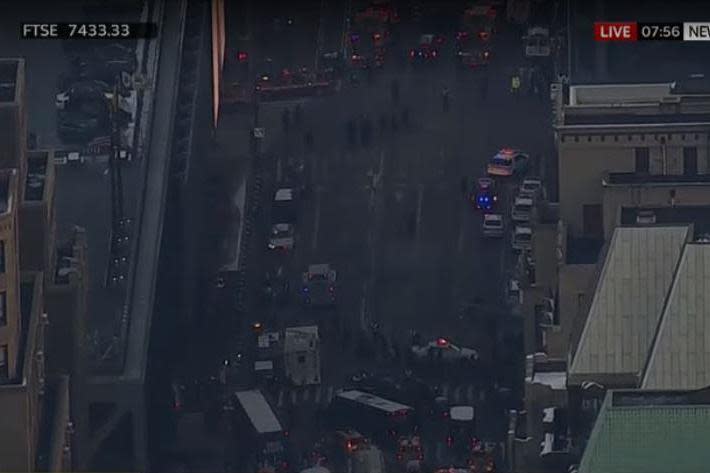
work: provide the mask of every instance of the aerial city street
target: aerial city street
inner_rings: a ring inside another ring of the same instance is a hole
[[[48,471],[282,473],[702,473],[710,462],[710,82],[710,12],[702,1],[520,0],[31,0],[11,3],[0,22],[0,420],[0,471]]]

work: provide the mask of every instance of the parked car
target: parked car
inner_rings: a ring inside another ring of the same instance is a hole
[[[533,177],[531,176],[524,179],[520,187],[519,194],[520,196],[535,199],[542,197],[543,191],[542,183],[542,179],[538,177]]]
[[[534,203],[532,198],[519,196],[515,198],[511,213],[512,220],[519,223],[527,223],[531,221],[533,208]]]
[[[512,240],[512,246],[513,250],[517,252],[532,249],[532,227],[525,225],[517,225],[514,230]]]

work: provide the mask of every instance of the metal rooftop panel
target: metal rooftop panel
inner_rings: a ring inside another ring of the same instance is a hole
[[[614,407],[610,401],[613,391],[608,394],[600,412],[578,468],[578,473],[705,473],[710,459],[710,451],[707,447],[710,436],[710,405],[646,405],[631,407]]]
[[[689,238],[690,226],[657,226],[653,227],[620,227],[615,230],[600,276],[581,338],[570,371],[570,375],[640,373],[645,365],[672,280],[678,264],[683,245]]]
[[[236,392],[235,395],[246,413],[257,432],[264,433],[280,432],[282,429],[281,425],[261,392],[256,390]]]
[[[685,246],[678,271],[665,307],[656,341],[644,375],[642,387],[649,389],[697,389],[710,385],[710,244],[698,243]]]

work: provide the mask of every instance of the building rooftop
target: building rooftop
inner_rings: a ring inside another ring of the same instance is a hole
[[[289,353],[308,351],[311,351],[317,348],[319,335],[318,334],[318,326],[308,326],[304,327],[293,327],[285,329],[284,344],[284,352]]]
[[[699,389],[710,385],[710,243],[693,243],[685,245],[678,270],[665,305],[655,344],[646,368],[642,384],[642,388],[655,389]]]
[[[704,473],[710,460],[710,450],[707,446],[710,435],[710,404],[691,400],[692,395],[684,397],[682,393],[667,393],[635,391],[631,393],[610,390],[607,394],[591,434],[578,469],[578,473]]]
[[[586,322],[570,370],[569,376],[603,374],[640,374],[644,367],[662,314],[664,303],[680,259],[681,251],[691,232],[690,226],[654,226],[650,227],[620,227],[615,230],[599,277]]]
[[[606,186],[636,184],[661,185],[685,185],[700,184],[705,185],[710,183],[710,174],[692,175],[657,175],[630,172],[626,173],[607,173],[602,180],[602,185]]]
[[[663,99],[672,96],[671,83],[657,83],[653,84],[606,84],[574,85],[569,88],[569,106],[594,105],[625,104],[640,104],[657,103]]]
[[[16,98],[16,88],[18,77],[19,67],[22,61],[21,59],[0,59],[0,103],[7,102],[15,102]]]
[[[25,186],[25,200],[30,201],[41,201],[44,196],[45,185],[47,173],[48,161],[50,158],[50,153],[46,151],[30,151],[27,157],[27,172]]]
[[[695,238],[705,235],[710,234],[710,206],[678,206],[670,207],[621,207],[621,225],[636,225],[639,212],[652,212],[655,218],[656,225],[681,224],[692,224]]]

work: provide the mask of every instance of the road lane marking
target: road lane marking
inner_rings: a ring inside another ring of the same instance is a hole
[[[467,402],[472,403],[475,401],[475,389],[474,385],[470,385],[467,387],[466,398]]]
[[[310,395],[310,388],[306,388],[303,392],[303,402],[308,402]]]
[[[276,182],[281,184],[282,180],[283,168],[282,159],[280,156],[277,160],[276,167]]]
[[[415,234],[418,239],[420,236],[420,229],[422,218],[423,196],[423,186],[419,184],[417,191],[417,208],[416,213]]]
[[[311,244],[312,250],[316,250],[318,243],[320,222],[321,216],[321,192],[320,188],[316,189],[315,202],[315,211],[314,226],[312,240]]]
[[[362,294],[360,306],[359,323],[362,331],[367,331],[366,320],[366,310],[367,288],[367,283],[363,281],[362,290]]]

